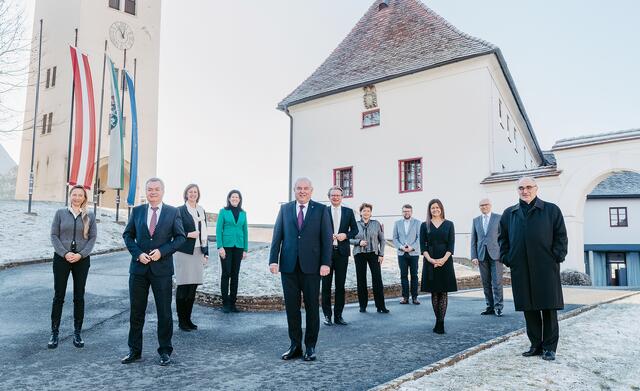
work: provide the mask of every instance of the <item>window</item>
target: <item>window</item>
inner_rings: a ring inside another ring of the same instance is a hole
[[[499,103],[498,108],[500,121],[502,118],[502,103],[501,99],[499,99]]]
[[[627,207],[610,207],[609,210],[610,227],[628,227],[627,214]]]
[[[47,133],[51,133],[52,125],[52,117],[53,113],[51,111],[48,115],[47,128]]]
[[[57,67],[55,66],[46,70],[46,77],[45,88],[47,89],[55,86],[56,78],[56,71]]]
[[[514,126],[513,134],[514,144],[514,149],[516,153],[520,153],[518,151],[518,141],[517,130]]]
[[[120,10],[120,0],[109,0],[108,5],[109,3],[109,7],[118,10]]]
[[[47,90],[50,86],[51,73],[51,69],[49,67],[46,72],[46,77],[45,88],[47,88]]]
[[[380,111],[379,109],[375,109],[373,110],[367,111],[362,113],[362,128],[364,128],[376,126],[380,125]]]
[[[399,192],[402,193],[407,192],[422,191],[422,158],[412,158],[414,159],[400,160],[399,163]]]
[[[507,135],[509,142],[511,142],[511,138],[510,131],[511,133],[510,124],[510,118],[507,114],[507,128],[506,126]]]
[[[42,118],[42,125],[41,134],[45,134],[46,133],[47,125],[47,114],[44,114]]]
[[[136,1],[134,0],[125,0],[124,5],[124,11],[132,15],[136,15]]]
[[[52,69],[51,87],[54,87],[56,82],[56,76],[57,66],[54,66]]]
[[[338,168],[333,170],[333,185],[340,186],[343,190],[343,197],[348,198],[353,197],[353,176],[352,167],[344,167],[342,168]]]

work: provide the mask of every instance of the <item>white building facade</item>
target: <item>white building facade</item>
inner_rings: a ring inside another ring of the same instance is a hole
[[[517,202],[516,180],[524,175],[538,178],[540,199],[558,204],[563,211],[569,235],[569,253],[563,267],[585,271],[583,227],[586,195],[607,175],[621,169],[640,171],[640,131],[619,132],[600,138],[591,136],[559,141],[550,153],[542,153],[524,107],[500,50],[491,44],[460,32],[418,0],[376,0],[351,32],[316,71],[277,106],[291,118],[290,182],[300,176],[310,177],[316,189],[316,199],[324,200],[325,189],[335,184],[346,188],[345,204],[356,209],[363,202],[373,203],[373,215],[388,227],[400,216],[401,205],[412,204],[415,217],[425,220],[427,203],[434,197],[443,200],[446,217],[456,225],[456,256],[469,257],[471,219],[479,214],[478,201],[487,196],[492,200],[494,212],[499,213]],[[596,170],[583,171],[592,164],[600,164]]]
[[[103,55],[107,41],[107,53],[113,61],[121,77],[126,47],[126,69],[135,79],[139,137],[138,196],[142,187],[140,181],[156,174],[158,99],[159,52],[161,0],[68,0],[61,2],[37,0],[35,5],[33,39],[34,49],[30,64],[29,88],[27,92],[24,126],[16,190],[16,199],[27,199],[31,154],[33,117],[35,103],[38,59],[37,55],[40,21],[43,21],[41,70],[39,105],[36,121],[33,200],[60,201],[65,200],[67,172],[69,135],[71,112],[72,71],[69,46],[74,44],[77,28],[77,49],[89,57],[93,83],[96,115],[96,130],[100,122],[100,95],[102,83]],[[115,208],[115,191],[106,187],[107,165],[109,154],[109,127],[110,97],[109,72],[107,67],[104,95],[104,103],[99,167],[95,172],[99,174],[100,188],[103,192],[100,205]],[[125,154],[125,188],[121,191],[123,202],[128,190],[131,137],[130,104],[127,90],[125,94],[124,112],[125,134],[124,148]]]

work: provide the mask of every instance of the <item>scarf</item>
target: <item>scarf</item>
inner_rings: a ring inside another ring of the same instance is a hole
[[[187,202],[186,204],[187,210],[191,215],[194,221],[196,229],[199,229],[200,236],[197,240],[196,245],[198,242],[200,247],[204,247],[207,246],[208,240],[208,236],[206,220],[206,216],[203,208],[198,205],[193,209]]]

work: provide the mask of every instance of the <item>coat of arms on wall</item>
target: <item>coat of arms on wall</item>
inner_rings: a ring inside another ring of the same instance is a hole
[[[364,97],[363,95],[364,106],[366,110],[372,109],[378,107],[377,99],[376,90],[374,85],[364,86]]]

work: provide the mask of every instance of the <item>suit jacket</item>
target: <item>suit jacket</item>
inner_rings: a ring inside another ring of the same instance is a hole
[[[323,205],[314,201],[309,202],[307,211],[302,228],[298,230],[296,205],[296,201],[292,201],[281,206],[275,225],[270,252],[269,263],[279,263],[280,272],[293,273],[299,259],[301,271],[306,274],[318,274],[321,265],[331,266],[332,238],[331,217],[327,208]]]
[[[186,205],[183,205],[177,208],[180,213],[180,216],[182,220],[185,235],[198,229],[195,224],[193,217],[190,213]],[[185,242],[179,247],[177,251],[188,254],[193,254],[196,241],[196,238],[186,238]],[[208,245],[201,247],[202,254],[209,256]],[[206,225],[206,217],[204,222]]]
[[[484,232],[482,221],[483,216],[481,215],[473,219],[471,234],[471,258],[481,261],[485,260],[485,248],[492,260],[500,260],[500,248],[498,242],[499,226],[501,215],[491,212],[487,228],[487,233]]]
[[[340,225],[338,229],[338,233],[343,233],[347,235],[347,239],[342,241],[338,241],[338,251],[340,255],[347,257],[351,255],[350,244],[349,240],[353,239],[358,234],[358,228],[354,213],[352,209],[341,205],[341,212]],[[334,232],[333,219],[331,215],[331,206],[327,206],[331,223],[332,233]]]
[[[397,250],[398,255],[404,255],[405,253],[402,249],[405,243],[414,249],[408,254],[412,256],[420,256],[420,237],[419,237],[421,222],[413,217],[409,221],[409,228],[408,233],[405,233],[404,222],[404,218],[395,222],[393,233],[393,243]]]
[[[172,254],[185,242],[186,238],[181,215],[177,208],[163,203],[159,218],[153,235],[151,237],[147,224],[148,203],[134,207],[123,234],[124,241],[132,257],[129,272],[133,274],[143,275],[150,271],[157,276],[173,275],[174,271]],[[140,254],[150,252],[154,249],[158,249],[162,256],[158,261],[152,261],[145,265],[138,261]]]
[[[233,211],[222,208],[219,213],[216,228],[216,236],[217,248],[219,249],[223,247],[232,247],[243,248],[245,252],[248,251],[248,229],[246,213],[244,210],[240,211],[237,222],[236,222],[232,212]]]

